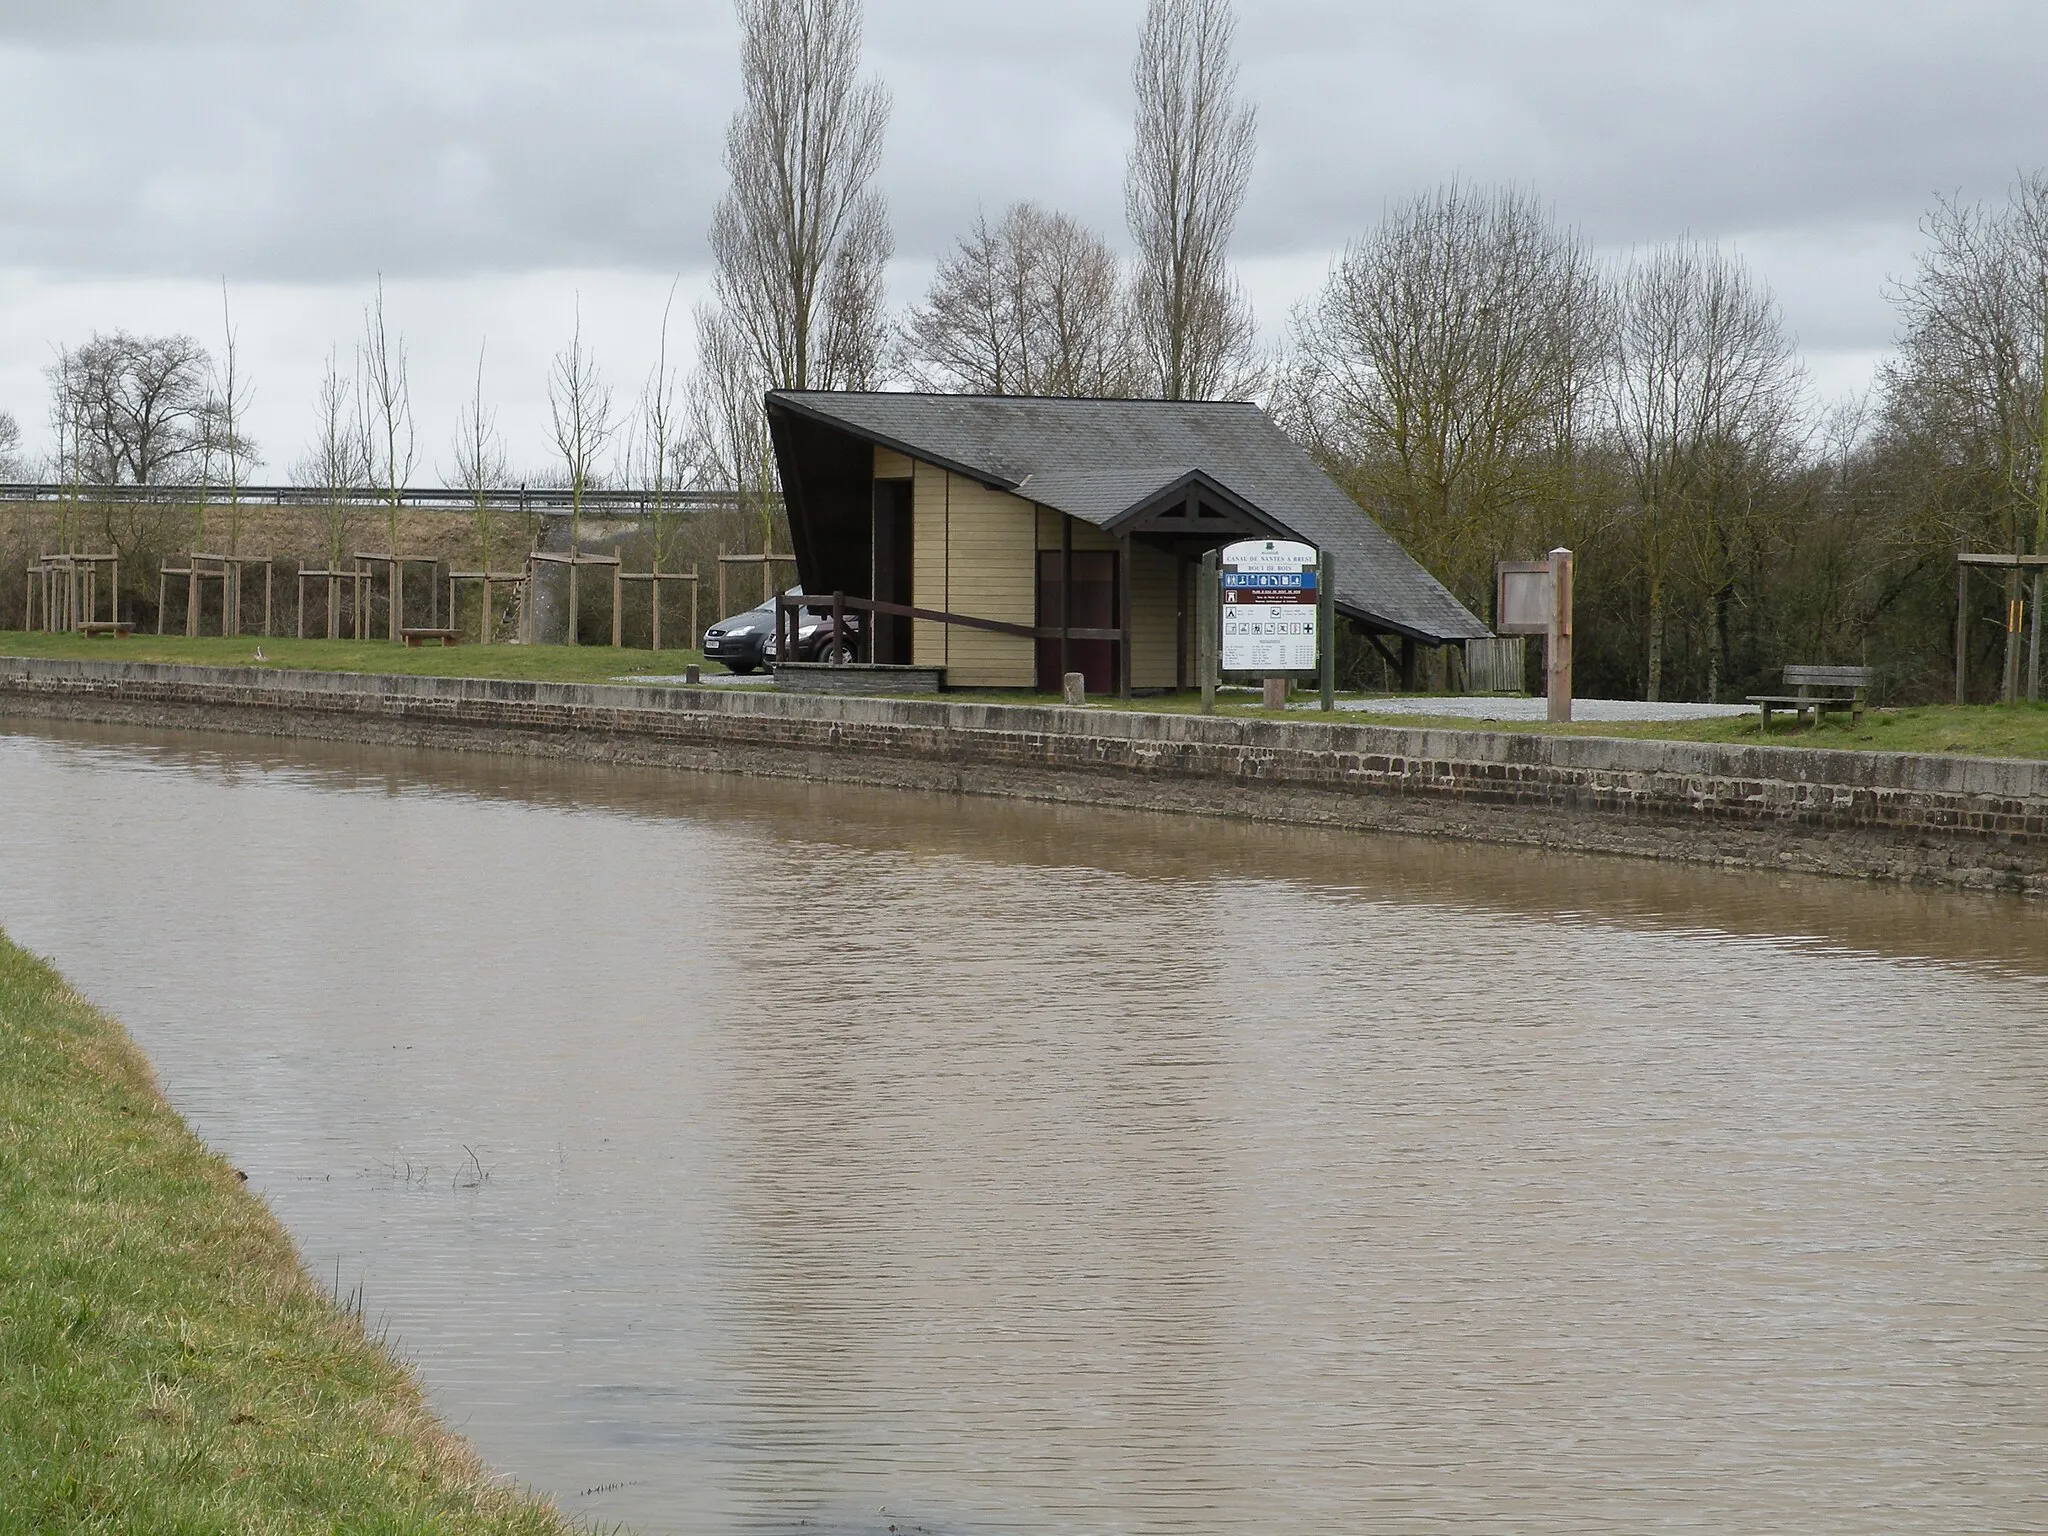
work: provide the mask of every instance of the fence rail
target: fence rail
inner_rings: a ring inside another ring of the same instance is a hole
[[[187,485],[77,485],[38,483],[0,483],[0,504],[52,504],[71,501],[87,504],[126,503],[196,505],[202,498],[211,505],[225,505],[229,497],[224,487]],[[244,507],[274,506],[315,510],[339,504],[366,510],[390,506],[391,492],[375,488],[353,488],[336,493],[325,488],[297,486],[243,486],[234,495]],[[568,515],[575,507],[568,488],[525,486],[492,487],[483,493],[489,510]],[[648,515],[656,506],[656,494],[649,489],[586,489],[581,496],[582,514],[599,518]],[[476,506],[476,494],[466,489],[441,487],[400,487],[398,504],[409,509],[469,512]],[[719,488],[663,491],[661,501],[678,510],[695,512],[737,506],[739,493]]]

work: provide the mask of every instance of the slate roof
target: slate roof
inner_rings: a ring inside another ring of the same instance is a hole
[[[1336,600],[1341,610],[1384,628],[1433,642],[1484,636],[1489,630],[1418,564],[1255,405],[1244,403],[774,390],[767,401],[1105,528],[1188,474],[1199,470],[1263,513],[1278,529],[1333,553],[1336,565]]]

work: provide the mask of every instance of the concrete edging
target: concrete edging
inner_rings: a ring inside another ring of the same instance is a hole
[[[925,699],[201,667],[137,662],[0,658],[0,713],[599,759],[1350,826],[1723,864],[1753,865],[2048,894],[2048,762],[1163,714]]]

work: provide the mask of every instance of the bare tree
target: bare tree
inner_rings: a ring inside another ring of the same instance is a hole
[[[455,459],[452,482],[469,493],[481,570],[489,571],[494,530],[490,492],[502,486],[508,477],[507,458],[496,423],[496,412],[484,403],[483,379],[486,344],[480,346],[472,394],[463,404],[453,444]]]
[[[89,483],[145,485],[173,481],[192,464],[200,444],[200,425],[206,413],[207,352],[190,336],[141,337],[118,331],[94,336],[76,348],[63,349],[47,371],[58,410],[77,439],[79,476]]]
[[[241,430],[251,398],[248,382],[239,369],[238,333],[232,321],[227,284],[223,278],[223,352],[219,364],[210,369],[211,388],[202,411],[205,466],[202,483],[209,480],[216,461],[225,473],[228,511],[227,549],[231,555],[239,552],[244,507],[239,497],[246,469],[262,462],[253,444]]]
[[[550,437],[566,478],[572,507],[571,551],[579,549],[583,493],[602,482],[601,457],[618,427],[611,388],[602,379],[591,351],[582,344],[579,301],[571,343],[554,358],[549,380]]]
[[[354,521],[356,495],[370,480],[366,448],[351,380],[342,372],[337,351],[330,348],[316,400],[317,422],[315,438],[293,472],[296,481],[322,491],[322,532],[327,570],[339,570],[344,559]]]
[[[1485,601],[1493,564],[1527,537],[1526,520],[1555,536],[1569,521],[1577,440],[1585,433],[1610,342],[1606,290],[1581,239],[1557,227],[1540,201],[1515,190],[1481,191],[1454,184],[1392,208],[1377,230],[1347,249],[1320,297],[1295,315],[1295,351],[1279,392],[1283,418],[1332,472],[1380,515],[1413,553],[1476,604]]]
[[[1020,201],[992,228],[984,215],[941,263],[924,302],[913,310],[904,325],[903,348],[907,373],[924,387],[977,393],[1076,396],[1127,396],[1142,387],[1143,365],[1116,257],[1100,239],[1069,218]]]
[[[1899,352],[1884,373],[1887,424],[1895,434],[1923,439],[1939,469],[1923,497],[1942,534],[1953,544],[1977,543],[2020,553],[2031,538],[2035,552],[2048,551],[2048,457],[2048,201],[2048,176],[2036,173],[2018,181],[2002,208],[1941,199],[1922,225],[1929,244],[1913,275],[1893,293],[1904,323]]]
[[[1631,485],[1638,524],[1646,610],[1645,697],[1661,698],[1666,616],[1680,557],[1707,555],[1709,588],[1725,590],[1729,526],[1754,510],[1756,488],[1782,458],[1797,425],[1802,380],[1793,346],[1770,291],[1753,279],[1739,259],[1690,238],[1658,249],[1633,265],[1620,284],[1613,384],[1614,427]],[[1725,611],[1716,607],[1716,624],[1725,623]]]
[[[632,456],[634,476],[647,493],[654,571],[663,571],[674,553],[680,526],[674,496],[677,487],[694,472],[692,440],[684,425],[684,410],[677,396],[677,379],[669,359],[669,338],[676,285],[673,281],[663,311],[655,365],[644,382],[637,406],[636,434]],[[660,582],[651,584],[650,599],[657,612],[660,604]]]
[[[700,304],[696,309],[697,357],[687,390],[691,452],[700,486],[733,491],[742,528],[759,528],[764,550],[774,548],[776,531],[775,467],[761,395],[769,384],[758,359],[739,328],[726,312],[714,305]]]
[[[27,474],[26,465],[20,453],[21,435],[18,423],[11,413],[0,410],[0,480],[19,481]]]
[[[379,274],[373,301],[364,311],[364,335],[358,351],[359,380],[356,395],[364,430],[368,477],[383,494],[387,511],[387,549],[390,556],[389,640],[397,642],[404,623],[404,576],[399,557],[399,524],[403,489],[416,462],[417,442],[410,399],[406,348],[402,334],[393,336],[386,319],[382,280]]]
[[[882,86],[857,79],[862,27],[860,0],[739,0],[744,101],[728,129],[725,159],[732,184],[715,212],[710,238],[715,262],[714,294],[772,388],[869,388],[877,379],[886,334],[880,280],[891,249],[885,205],[871,184],[879,163],[890,103]]]
[[[1160,393],[1171,399],[1199,399],[1246,393],[1257,387],[1256,329],[1248,304],[1227,267],[1227,251],[1252,168],[1256,140],[1254,111],[1236,99],[1237,66],[1232,56],[1235,22],[1229,0],[1149,0],[1132,77],[1137,102],[1135,143],[1127,166],[1126,213],[1138,254],[1133,297]]]

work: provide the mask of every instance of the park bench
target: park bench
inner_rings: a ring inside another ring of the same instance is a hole
[[[125,638],[132,634],[133,626],[132,621],[84,621],[77,626],[80,633],[96,636],[112,636],[118,638]]]
[[[1826,711],[1848,711],[1854,724],[1859,724],[1864,710],[1865,693],[1874,680],[1874,669],[1868,667],[1804,665],[1785,666],[1782,682],[1799,690],[1792,694],[1748,696],[1747,702],[1759,705],[1761,711],[1760,732],[1768,732],[1773,710],[1783,710],[1795,713],[1795,723],[1811,710],[1816,729]]]
[[[400,631],[407,648],[416,648],[431,640],[445,647],[459,644],[459,632],[453,628],[406,627]]]

